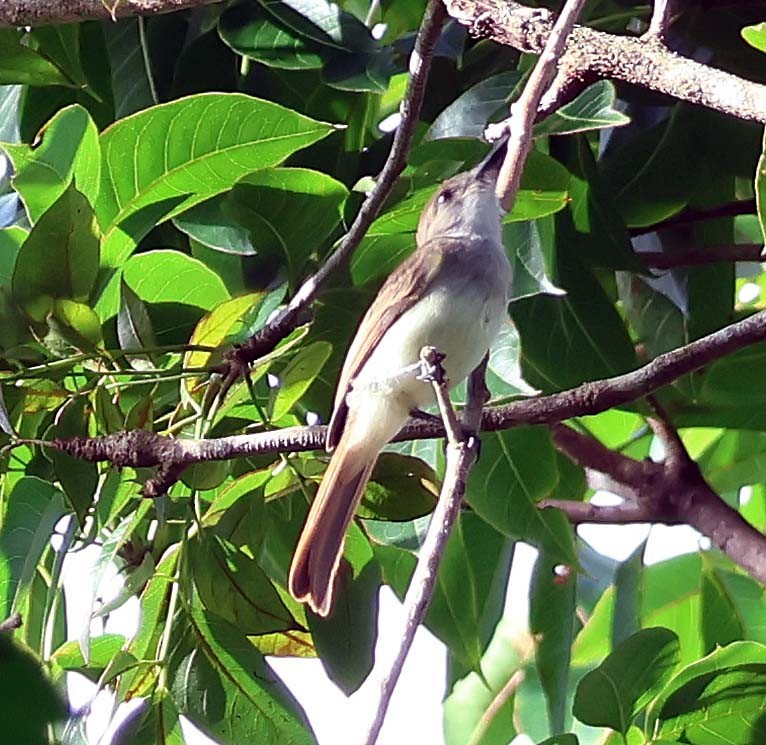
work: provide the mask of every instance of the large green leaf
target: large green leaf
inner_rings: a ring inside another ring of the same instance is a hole
[[[0,727],[7,742],[28,745],[47,745],[50,741],[48,737],[48,727],[66,718],[67,706],[63,697],[46,676],[37,660],[6,634],[0,634],[0,641]]]
[[[2,144],[14,167],[13,185],[24,203],[29,219],[33,224],[61,196],[73,180],[77,189],[93,203],[98,193],[100,179],[101,161],[97,129],[87,110],[77,104],[62,109],[46,124],[40,134],[40,141],[31,146],[24,144]]]
[[[278,419],[286,414],[299,402],[306,391],[321,372],[331,353],[332,347],[328,342],[317,341],[302,348],[290,361],[281,372],[279,376],[279,387],[273,402],[272,417]]]
[[[547,550],[557,561],[569,564],[577,564],[571,530],[564,515],[554,510],[539,510],[536,503],[554,489],[559,477],[554,450],[547,430],[543,428],[516,428],[502,432],[482,434],[482,455],[472,471],[467,487],[466,498],[471,507],[485,520],[506,535],[527,541]]]
[[[511,305],[511,313],[521,335],[523,355],[522,361],[525,378],[533,385],[544,390],[570,388],[588,380],[609,377],[626,372],[635,365],[635,351],[620,317],[601,286],[589,271],[584,268],[574,256],[560,256],[558,283],[567,293],[559,297],[543,294],[521,300]],[[559,245],[559,251],[567,249]]]
[[[578,684],[572,712],[580,721],[593,726],[608,726],[624,734],[628,731],[633,719],[647,704],[657,692],[676,666],[679,658],[678,637],[671,631],[661,627],[644,629],[625,640],[595,669],[582,678]]]
[[[314,43],[288,26],[280,23],[259,4],[248,2],[236,4],[225,12],[220,19],[218,30],[223,41],[239,54],[255,60],[265,65],[292,70],[321,68],[324,63],[324,56]]]
[[[453,674],[462,675],[471,670],[478,671],[482,656],[502,612],[505,591],[515,544],[475,515],[462,513],[450,536],[440,567],[434,594],[425,621],[426,626],[448,646],[453,662]],[[415,554],[423,540],[430,516],[405,523],[367,521],[366,526],[376,544],[375,554],[382,567],[385,580],[402,599],[405,595],[416,564]]]
[[[240,745],[244,743],[307,745],[316,742],[299,706],[256,649],[239,629],[226,621],[193,605],[186,608],[193,649],[175,664],[172,692],[178,711],[223,745]]]
[[[4,28],[0,30],[0,84],[4,85],[11,84],[34,85],[72,85],[72,81],[67,76],[56,64],[26,44],[23,33],[14,29]]]
[[[171,217],[214,195],[226,190],[247,173],[277,164],[294,152],[328,135],[333,130],[331,125],[317,122],[271,102],[237,94],[210,94],[192,96],[150,108],[119,121],[102,134],[101,143],[104,160],[97,214],[104,230],[104,264],[108,267],[119,266],[137,243],[158,221]]]
[[[0,229],[0,288],[11,286],[11,281],[17,256],[21,246],[25,241],[29,232],[19,227],[8,227],[10,228]]]
[[[226,619],[247,635],[254,635],[294,628],[295,622],[269,579],[254,559],[224,539],[205,530],[205,534],[188,543],[188,556],[196,587],[204,608]]]
[[[506,107],[508,101],[513,98],[523,74],[516,69],[485,78],[464,92],[438,115],[424,137],[425,140],[434,140],[444,138],[460,138],[464,137],[481,138],[488,122],[497,111]]]
[[[372,670],[377,632],[378,594],[380,587],[380,570],[368,541],[356,525],[352,525],[347,537],[344,553],[336,583],[333,612],[326,619],[307,612],[308,626],[318,653],[329,676],[347,695],[358,688]]]
[[[685,667],[670,680],[652,706],[646,721],[645,730],[673,742],[681,737],[693,745],[753,745],[764,741],[766,735],[766,646],[746,641],[732,643]]]
[[[261,171],[246,176],[235,185],[223,208],[234,215],[239,223],[250,230],[252,245],[257,252],[277,252],[285,258],[291,278],[297,280],[308,256],[318,249],[340,222],[343,208],[348,192],[344,185],[327,175],[306,169],[281,168]]]
[[[19,607],[30,587],[39,562],[47,546],[55,525],[65,512],[64,501],[60,492],[49,483],[33,476],[23,476],[14,486],[7,499],[0,529],[0,618],[5,619],[11,614],[12,610]]]
[[[102,24],[111,72],[111,79],[115,108],[115,119],[118,120],[153,105],[156,101],[153,97],[151,80],[152,70],[147,67],[148,55],[144,55],[146,41],[141,39],[140,24],[147,22],[143,19],[131,18],[124,18],[114,22]]]
[[[560,108],[535,127],[534,136],[571,134],[591,130],[623,126],[631,122],[629,117],[615,109],[616,91],[613,83],[604,79],[588,87],[571,102]]]
[[[559,577],[555,572],[558,562],[549,558],[545,552],[541,552],[536,562],[532,579],[530,601],[530,632],[540,640],[534,649],[539,678],[546,697],[550,731],[557,732],[563,731],[567,723],[568,683],[572,643],[575,629],[576,582],[573,576]]]
[[[99,237],[98,228],[89,201],[73,186],[69,186],[33,227],[17,255],[12,278],[12,287],[15,298],[34,318],[41,321],[52,308],[53,298],[63,298],[82,302],[87,300],[96,279],[99,259]]]
[[[164,303],[175,303],[210,310],[215,306],[229,299],[229,294],[220,277],[199,261],[185,254],[171,250],[157,250],[132,256],[125,264],[123,276],[126,283],[140,299],[149,304]]]

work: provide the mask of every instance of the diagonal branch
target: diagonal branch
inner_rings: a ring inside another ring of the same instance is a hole
[[[228,368],[222,371],[225,376],[225,390],[240,376],[244,367],[268,353],[302,322],[303,316],[330,275],[344,264],[359,244],[389,195],[397,179],[404,169],[419,118],[431,65],[434,48],[447,16],[441,0],[429,0],[410,59],[410,73],[405,94],[400,106],[401,121],[395,132],[390,152],[373,188],[362,205],[354,221],[338,247],[316,273],[305,280],[285,309],[244,344],[232,350],[228,356]]]

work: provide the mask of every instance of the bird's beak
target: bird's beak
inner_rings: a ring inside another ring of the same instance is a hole
[[[489,154],[474,168],[476,177],[486,182],[496,183],[497,179],[507,151],[507,136],[493,146]]]

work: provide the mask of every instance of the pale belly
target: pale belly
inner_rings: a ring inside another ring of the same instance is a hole
[[[354,393],[367,396],[373,393],[395,399],[406,412],[434,403],[432,385],[410,377],[391,386],[385,386],[386,379],[394,379],[398,372],[418,361],[421,349],[426,345],[433,346],[445,355],[443,363],[450,386],[456,385],[470,374],[482,360],[507,316],[505,292],[477,293],[473,287],[462,287],[459,292],[448,292],[443,286],[435,285],[427,296],[399,318],[381,340],[353,383],[349,403],[353,406]]]

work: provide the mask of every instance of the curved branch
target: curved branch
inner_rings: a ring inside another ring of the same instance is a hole
[[[705,106],[739,118],[766,123],[766,85],[758,84],[683,57],[669,50],[655,34],[639,38],[613,35],[577,25],[570,36],[566,52],[560,63],[558,79],[588,81],[601,78],[619,80],[671,96],[677,99]],[[444,0],[450,15],[478,36],[491,38],[498,42],[526,52],[541,54],[553,24],[553,15],[547,11],[504,0]],[[554,108],[560,98],[555,101],[546,101],[546,107]]]

